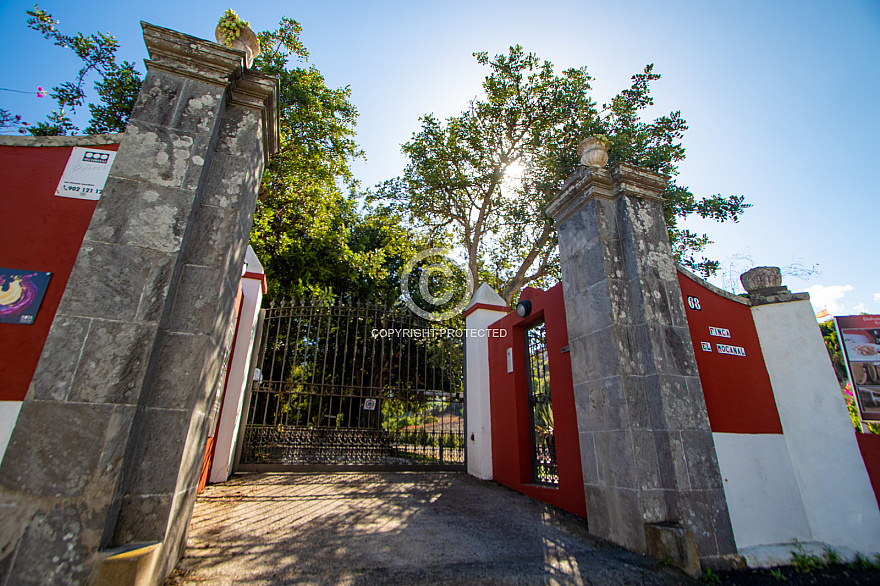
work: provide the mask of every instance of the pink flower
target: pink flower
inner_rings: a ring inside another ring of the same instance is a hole
[[[42,87],[40,86],[39,85],[37,92],[37,97],[40,98],[44,97],[45,95],[45,93]]]

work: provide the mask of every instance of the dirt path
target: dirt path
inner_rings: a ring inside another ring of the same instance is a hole
[[[585,521],[495,484],[456,473],[347,473],[343,474],[258,474],[237,477],[225,484],[208,487],[197,502],[184,558],[168,584],[274,584],[577,584],[652,585],[695,584],[677,571],[587,535]]]

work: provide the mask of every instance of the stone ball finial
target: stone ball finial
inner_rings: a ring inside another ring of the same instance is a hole
[[[740,280],[745,290],[750,293],[771,289],[778,289],[782,287],[781,271],[779,267],[768,267],[755,267],[740,275]]]
[[[609,160],[608,151],[608,141],[606,137],[592,136],[582,140],[577,149],[578,154],[581,158],[581,162],[584,166],[601,168],[605,166]]]

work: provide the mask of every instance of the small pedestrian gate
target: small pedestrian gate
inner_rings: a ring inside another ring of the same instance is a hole
[[[371,304],[333,305],[305,302],[283,302],[264,310],[260,349],[256,358],[258,367],[246,403],[238,471],[362,469],[366,470],[461,469],[465,467],[463,352],[461,321],[431,322],[414,315],[405,308],[386,308]]]

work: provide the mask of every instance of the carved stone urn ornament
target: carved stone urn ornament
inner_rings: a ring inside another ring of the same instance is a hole
[[[246,66],[251,67],[255,58],[261,53],[261,46],[259,40],[253,30],[249,27],[249,23],[243,21],[236,15],[234,11],[228,10],[215,29],[215,38],[218,43],[246,53]]]
[[[581,158],[581,163],[586,166],[600,168],[605,166],[609,160],[608,151],[608,142],[607,138],[594,136],[583,139],[576,150]]]
[[[761,266],[763,267],[755,267],[739,276],[745,290],[750,293],[768,290],[773,290],[782,288],[781,270],[777,267]]]

